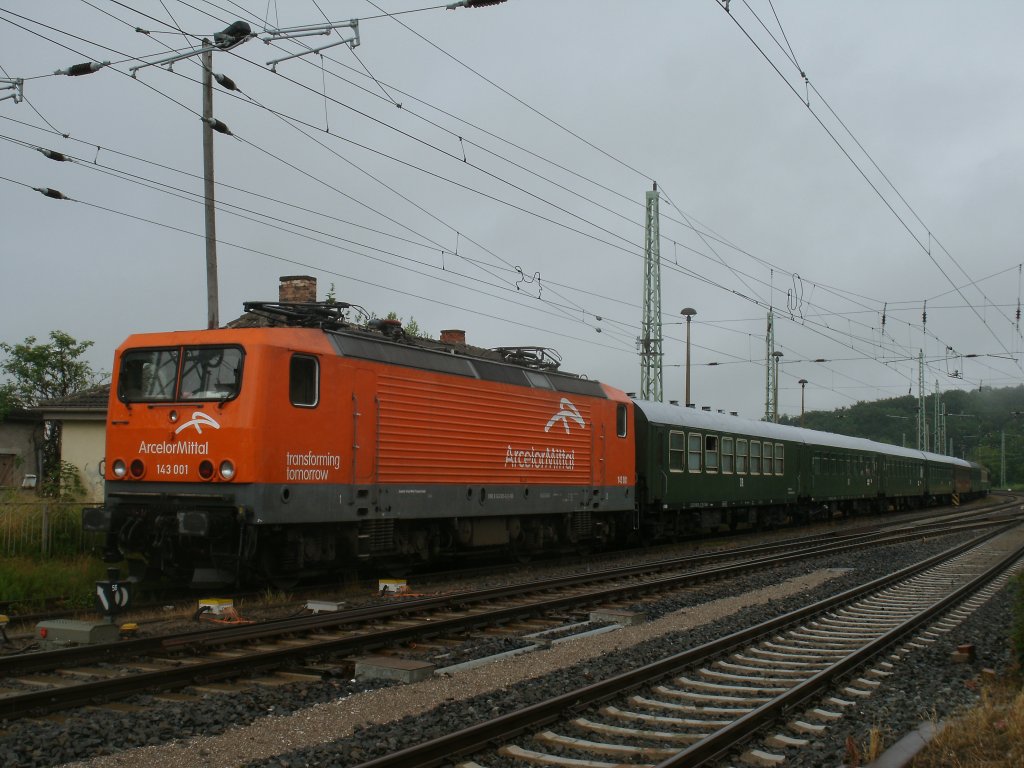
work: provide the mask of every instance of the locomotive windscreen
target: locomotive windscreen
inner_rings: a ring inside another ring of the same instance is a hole
[[[243,353],[239,347],[218,347],[195,347],[126,350],[121,358],[118,392],[119,399],[126,402],[149,402],[195,400],[222,400],[232,398],[238,394],[241,384]]]

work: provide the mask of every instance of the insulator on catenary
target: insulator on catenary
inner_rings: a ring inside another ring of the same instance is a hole
[[[35,190],[48,197],[61,200],[65,200],[69,199],[61,191],[50,188],[32,188]]]
[[[229,136],[233,135],[229,128],[221,121],[217,119],[211,119],[201,118],[210,125],[212,129],[218,132]]]
[[[68,161],[71,159],[61,153],[51,150],[39,147],[35,148],[49,159],[60,162]]]
[[[236,84],[232,79],[225,75],[214,73],[214,78],[217,82],[219,84],[227,90],[232,91],[237,91],[238,89]]]
[[[110,62],[88,62],[75,65],[63,70],[58,70],[53,74],[59,74],[71,76],[79,76],[93,73],[110,64]]]
[[[491,6],[505,2],[507,0],[460,0],[446,6],[447,9],[456,9],[461,7],[474,8]]]
[[[224,30],[214,34],[214,45],[224,50],[229,49],[243,42],[250,37],[252,33],[250,25],[243,21],[235,21]]]

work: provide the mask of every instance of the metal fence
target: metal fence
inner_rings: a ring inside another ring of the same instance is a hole
[[[44,557],[64,556],[78,554],[102,545],[95,534],[82,532],[82,502],[40,501],[0,501],[0,556]]]

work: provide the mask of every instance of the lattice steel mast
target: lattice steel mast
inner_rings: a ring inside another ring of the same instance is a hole
[[[660,281],[659,214],[657,185],[655,181],[652,191],[646,192],[645,257],[643,316],[642,335],[640,342],[641,366],[641,398],[661,402],[663,398],[661,298]]]
[[[917,444],[918,450],[924,451],[928,450],[927,441],[927,424],[925,404],[925,392],[924,369],[923,349],[919,351],[919,357],[918,418],[918,439]]]
[[[766,385],[765,410],[764,421],[769,422],[777,422],[776,399],[774,395],[776,391],[775,366],[774,352],[775,352],[773,311],[770,307],[767,316],[766,339]]]

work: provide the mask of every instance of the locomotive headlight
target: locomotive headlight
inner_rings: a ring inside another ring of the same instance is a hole
[[[235,467],[232,461],[228,460],[225,460],[220,463],[219,471],[222,478],[231,481],[235,475]]]
[[[123,460],[117,458],[112,465],[112,472],[115,477],[120,479],[125,477],[127,473],[127,466]]]

